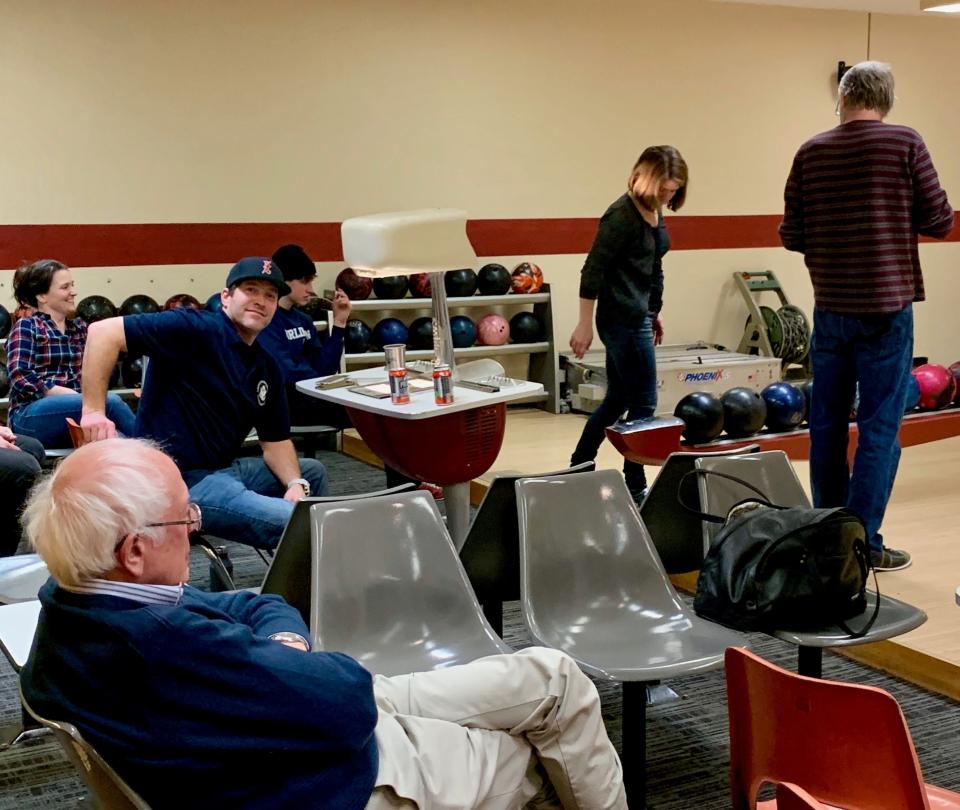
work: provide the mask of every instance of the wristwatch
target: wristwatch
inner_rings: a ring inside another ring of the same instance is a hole
[[[269,636],[269,639],[283,643],[287,642],[302,643],[305,647],[307,651],[310,651],[311,646],[308,640],[301,635],[297,633],[289,631],[283,631],[274,633]]]
[[[300,485],[304,491],[305,496],[309,498],[310,492],[310,486],[309,481],[303,478],[296,478],[287,482],[287,490],[294,485]]]

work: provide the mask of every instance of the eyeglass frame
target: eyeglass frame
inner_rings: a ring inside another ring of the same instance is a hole
[[[196,523],[196,528],[190,531],[200,531],[202,527],[202,511],[198,504],[190,502],[187,508],[189,513],[191,509],[196,511],[196,519],[190,518],[183,520],[178,520],[161,522],[157,522],[145,524],[144,528],[152,528],[179,525],[191,526]]]

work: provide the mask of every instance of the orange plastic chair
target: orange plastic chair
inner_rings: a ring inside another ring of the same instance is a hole
[[[779,783],[776,789],[776,805],[778,810],[826,810],[826,806],[821,803],[800,787],[791,783]]]
[[[943,810],[960,807],[960,794],[925,784],[906,721],[894,697],[880,688],[815,679],[791,673],[742,648],[727,648],[725,658],[731,749],[731,789],[733,810],[779,807],[775,800],[757,803],[757,792],[764,783],[789,782],[799,784],[824,805],[861,810]]]

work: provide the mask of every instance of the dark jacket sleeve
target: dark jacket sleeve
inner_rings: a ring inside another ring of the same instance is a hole
[[[343,352],[345,328],[333,325],[329,334],[325,340],[321,341],[314,325],[311,323],[311,337],[307,345],[310,364],[319,376],[325,376],[339,373],[341,357]]]
[[[619,211],[614,209],[607,211],[600,220],[593,244],[582,268],[579,292],[579,298],[595,300],[599,295],[603,280],[604,271],[615,264],[625,242],[626,230]]]
[[[948,201],[946,193],[940,184],[937,173],[925,144],[921,140],[914,156],[913,186],[915,190],[914,195],[913,217],[915,230],[920,234],[939,239],[943,239],[950,234],[954,226],[954,212]]]
[[[786,184],[784,194],[784,216],[779,228],[779,234],[783,245],[788,250],[804,253],[805,249],[804,220],[802,198],[802,163],[801,154],[799,151],[794,159]]]

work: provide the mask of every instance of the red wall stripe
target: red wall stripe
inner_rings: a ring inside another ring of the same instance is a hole
[[[299,242],[316,261],[342,262],[340,223],[168,223],[154,224],[0,225],[0,268],[14,268],[22,262],[54,257],[73,267],[203,264],[228,264],[248,255],[270,255],[281,243]],[[597,226],[597,218],[552,218],[548,219],[497,219],[469,220],[467,230],[478,256],[513,256],[587,253]],[[730,216],[671,216],[668,221],[674,250],[693,250],[781,247],[777,232],[780,215],[738,215]],[[949,236],[948,241],[960,241],[960,226]]]

